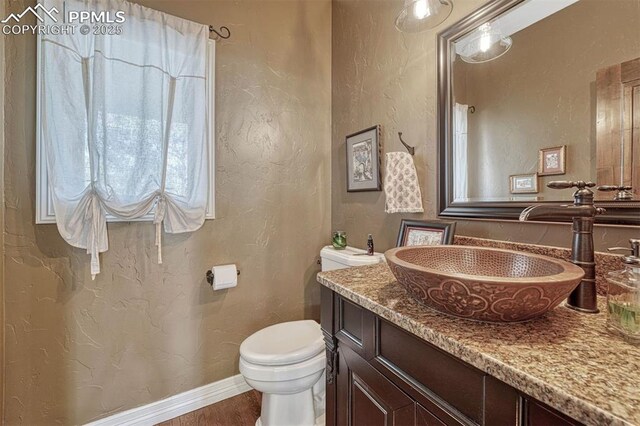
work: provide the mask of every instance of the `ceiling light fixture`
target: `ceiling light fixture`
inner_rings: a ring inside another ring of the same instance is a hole
[[[413,33],[433,28],[445,21],[451,13],[453,8],[452,0],[405,0],[403,9],[396,18],[395,26],[399,31]]]
[[[474,37],[468,42],[459,48],[456,49],[462,60],[469,63],[481,63],[490,61],[498,58],[505,54],[511,47],[513,43],[511,38],[507,36],[503,36],[501,32],[493,28],[490,23],[486,23],[477,28],[478,35]]]

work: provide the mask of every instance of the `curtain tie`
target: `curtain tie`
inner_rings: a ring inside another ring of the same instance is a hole
[[[92,280],[95,280],[96,275],[100,273],[99,246],[99,241],[98,239],[100,222],[100,208],[99,199],[95,192],[91,194],[91,199],[90,199],[87,213],[91,220],[90,243],[87,250],[90,251],[91,259],[90,267],[91,269]]]
[[[162,264],[162,223],[164,219],[166,211],[166,200],[164,194],[159,196],[155,211],[153,223],[155,224],[156,229],[155,244],[157,247],[157,252],[158,264]]]

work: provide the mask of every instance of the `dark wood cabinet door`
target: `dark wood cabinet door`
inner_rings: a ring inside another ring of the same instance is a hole
[[[338,400],[348,402],[344,404],[339,404],[338,418],[347,420],[343,423],[352,426],[407,426],[416,424],[416,405],[414,401],[352,350],[342,346],[339,351],[340,367],[338,374]],[[425,425],[431,423],[420,423]]]
[[[417,403],[416,410],[416,426],[446,426],[446,424],[444,423],[432,413]]]

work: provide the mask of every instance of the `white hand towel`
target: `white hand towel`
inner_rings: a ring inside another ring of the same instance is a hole
[[[385,209],[386,213],[418,213],[424,211],[422,205],[421,192],[415,166],[411,154],[404,152],[392,152],[386,154],[386,166],[384,182],[384,187],[386,198],[386,202]]]

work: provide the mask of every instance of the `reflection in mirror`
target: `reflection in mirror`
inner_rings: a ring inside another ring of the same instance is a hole
[[[461,42],[456,43],[456,52],[461,60],[468,63],[482,63],[494,60],[505,54],[512,47],[512,41],[511,37],[505,35],[497,23],[487,22],[479,27]]]
[[[640,56],[640,0],[527,0],[453,40],[449,79],[452,85],[450,136],[452,147],[452,197],[454,202],[479,201],[571,201],[571,192],[548,189],[545,184],[553,180],[592,180],[601,185],[630,185],[637,200],[640,180],[640,62],[636,61],[635,74],[627,64]],[[615,192],[599,192],[598,199],[613,200]],[[518,182],[530,182],[536,178],[536,185],[517,188]]]

